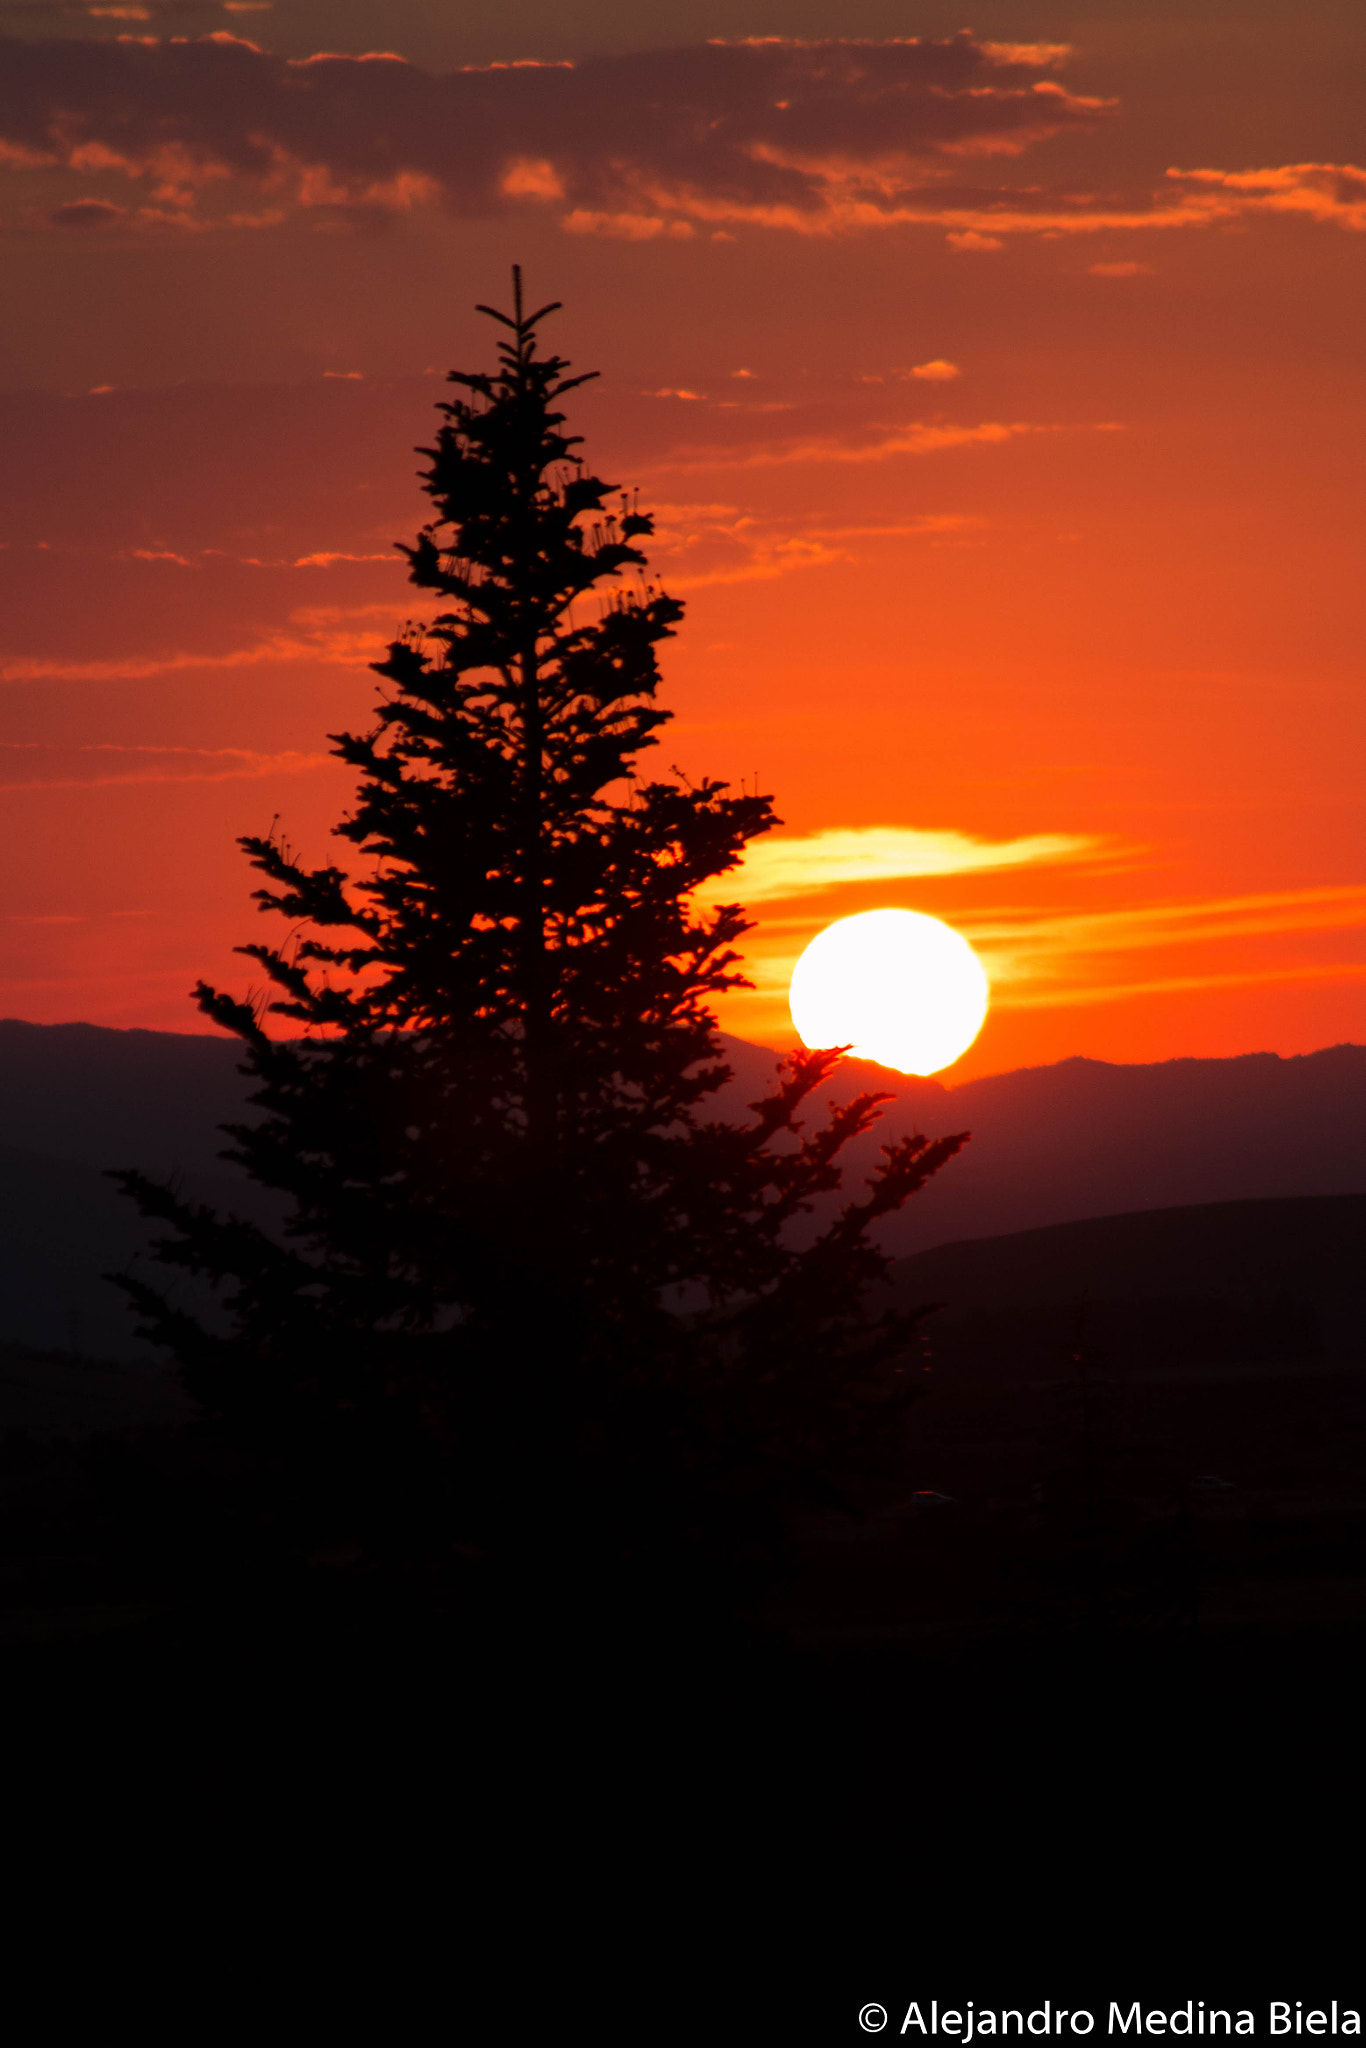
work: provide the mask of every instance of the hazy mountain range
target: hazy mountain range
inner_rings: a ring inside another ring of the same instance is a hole
[[[1035,1248],[1005,1257],[1040,1277],[1049,1269],[1043,1235],[1051,1225],[1211,1203],[1260,1207],[1274,1198],[1366,1195],[1366,1047],[1343,1045],[1300,1057],[1257,1056],[1125,1066],[1079,1059],[951,1086],[846,1061],[825,1093],[838,1099],[866,1086],[894,1094],[882,1124],[850,1151],[854,1179],[876,1161],[878,1145],[907,1130],[973,1132],[968,1148],[887,1227],[885,1245],[899,1255],[1023,1230],[1036,1235]],[[228,1038],[4,1021],[0,1029],[0,1340],[122,1356],[136,1349],[127,1315],[99,1274],[133,1259],[145,1242],[145,1228],[101,1170],[126,1164],[178,1175],[189,1193],[259,1214],[262,1195],[219,1158],[218,1124],[245,1114],[246,1085],[236,1071],[241,1048]],[[1196,1252],[1195,1226],[1171,1225],[1121,1258],[1125,1270],[1171,1268],[1145,1290],[1164,1297],[1202,1292],[1190,1261],[1229,1259],[1255,1281],[1280,1246],[1312,1240],[1320,1225],[1297,1203],[1298,1222],[1221,1223]],[[920,1299],[989,1292],[985,1254],[969,1250],[928,1263],[907,1282]],[[718,1099],[723,1113],[737,1113],[767,1085],[775,1055],[728,1038],[734,1078]],[[1115,1272],[1079,1279],[1065,1246],[1048,1297],[1145,1292]],[[1318,1217],[1350,1263],[1366,1211],[1331,1203]],[[1348,1283],[1323,1282],[1334,1301]]]

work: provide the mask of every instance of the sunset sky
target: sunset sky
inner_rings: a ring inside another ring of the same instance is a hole
[[[473,303],[506,301],[515,260],[534,300],[563,299],[546,338],[599,380],[572,401],[591,465],[658,513],[654,566],[689,611],[665,662],[672,725],[655,760],[772,791],[783,824],[720,893],[753,905],[752,991],[729,1001],[722,1022],[743,1037],[788,1044],[787,972],[819,926],[850,911],[896,905],[946,918],[978,947],[994,986],[987,1026],[949,1080],[1082,1054],[1126,1062],[1366,1041],[1366,837],[1363,833],[1362,543],[1366,16],[1360,2],[996,0],[967,9],[899,0],[504,0],[145,0],[95,6],[0,0],[0,207],[9,289],[0,349],[0,763],[6,891],[0,1015],[203,1031],[187,990],[200,975],[241,991],[257,922],[237,835],[280,822],[307,859],[327,860],[351,784],[324,735],[367,720],[374,657],[419,605],[395,548],[426,516],[416,475],[446,368],[486,366],[495,338]]]

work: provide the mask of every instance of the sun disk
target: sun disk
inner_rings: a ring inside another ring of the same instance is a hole
[[[853,1055],[908,1073],[927,1075],[958,1060],[976,1038],[987,1012],[988,984],[984,967],[964,938],[938,919],[906,910],[884,909],[851,916],[832,923],[806,947],[793,972],[790,988],[791,1015],[799,1036],[809,1049],[848,1044]]]

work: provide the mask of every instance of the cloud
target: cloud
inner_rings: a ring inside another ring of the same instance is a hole
[[[1330,885],[1322,887],[1080,913],[979,916],[962,921],[960,928],[988,964],[997,1000],[1010,1007],[1035,1008],[1114,1001],[1143,995],[1345,978],[1366,972],[1362,964],[1276,956],[1275,942],[1366,929],[1366,885]],[[1117,973],[1119,963],[1132,954],[1152,956],[1147,973]],[[1198,947],[1202,956],[1195,970],[1178,965],[1182,950]],[[1218,965],[1215,948],[1235,946],[1235,959]]]
[[[1366,232],[1366,169],[1353,165],[1303,163],[1237,172],[1209,169],[1168,169],[1167,178],[1186,185],[1188,203],[1198,211],[1203,203],[1212,214],[1257,213],[1293,215],[1336,224],[1351,231]]]
[[[756,541],[741,552],[741,559],[730,564],[692,573],[667,575],[667,587],[672,592],[684,592],[704,587],[778,578],[797,570],[852,560],[847,550],[831,547],[819,536],[790,536]]]
[[[1366,962],[1306,963],[1277,963],[1254,969],[1227,972],[1160,976],[1136,981],[1070,986],[1064,995],[1056,991],[1027,993],[1009,991],[996,998],[1001,1008],[1055,1008],[1097,1004],[1157,995],[1326,981],[1337,982],[1366,978]]]
[[[271,568],[329,568],[338,564],[377,563],[396,568],[405,566],[397,550],[392,548],[377,552],[362,552],[342,550],[320,550],[296,557],[286,556],[270,559],[254,556],[234,557],[244,566]],[[117,559],[150,563],[168,563],[187,568],[201,567],[206,561],[223,554],[222,549],[210,548],[188,554],[165,548],[137,547],[118,551]],[[91,388],[89,396],[112,392],[116,387],[106,385]],[[356,615],[370,615],[371,607]],[[294,615],[296,619],[306,616],[300,613]]]
[[[919,539],[961,535],[985,524],[976,515],[928,514],[892,523],[797,523],[724,505],[660,505],[655,508],[657,527],[653,558],[664,585],[673,593],[707,586],[771,579],[804,569],[858,559],[845,543],[865,539],[894,538]]]
[[[377,659],[393,636],[394,614],[391,605],[370,605],[359,607],[309,607],[290,614],[293,631],[279,630],[249,644],[218,653],[178,650],[166,653],[85,660],[59,657],[21,657],[0,663],[0,683],[38,683],[46,681],[119,682],[195,670],[215,671],[304,663],[349,666]]]
[[[697,447],[674,459],[649,466],[651,475],[723,468],[739,470],[798,464],[862,464],[879,462],[903,455],[919,455],[962,446],[997,445],[1028,435],[1065,431],[1059,423],[985,422],[967,426],[941,422],[913,422],[880,431],[875,439],[854,440],[831,437],[789,441],[741,455],[730,449]],[[1093,431],[1114,431],[1112,422]]]
[[[57,227],[81,229],[101,229],[116,225],[127,218],[127,209],[109,202],[92,198],[86,198],[59,205],[48,213],[49,223]]]
[[[273,12],[274,0],[0,0],[0,19],[64,19],[79,22],[111,22],[117,30],[122,24],[156,21],[180,25],[189,20],[226,14],[233,15]]]
[[[1098,856],[1110,850],[1107,843],[1092,836],[1052,833],[994,842],[951,830],[937,831],[892,826],[861,828],[834,828],[799,837],[766,837],[751,844],[740,867],[707,886],[710,899],[752,903],[809,896],[848,886],[1034,865]]]
[[[213,211],[215,185],[251,185],[303,208],[408,207],[435,199],[462,213],[488,215],[527,205],[560,207],[570,232],[640,240],[745,222],[820,231],[887,214],[975,159],[1018,154],[1043,138],[1102,119],[1110,103],[1072,94],[1052,75],[1067,56],[1062,45],[984,44],[965,31],[945,39],[829,40],[756,39],[586,58],[575,63],[514,63],[433,74],[388,53],[282,59],[235,35],[4,42],[0,76],[0,140],[15,160],[152,181],[156,205]]]
[[[1366,961],[1287,956],[1284,941],[1366,929],[1366,884],[1333,886],[1079,913],[998,912],[957,915],[951,921],[980,955],[991,979],[993,1006],[1012,1009],[1049,1009],[1108,1003],[1162,994],[1351,980],[1366,978]],[[729,999],[748,1008],[770,1009],[784,999],[794,962],[831,913],[808,910],[804,915],[764,916],[746,948],[748,973],[756,986]],[[1077,841],[1076,858],[1111,852],[1104,842]],[[717,885],[716,900],[747,900],[738,883],[728,894]],[[754,852],[782,843],[758,841]],[[1237,949],[1220,961],[1216,948]],[[1007,842],[1001,847],[1028,846],[1030,841]]]
[[[950,514],[925,514],[908,521],[887,524],[871,523],[819,528],[819,533],[825,538],[860,537],[918,537],[928,535],[960,535],[983,527],[988,523],[981,515]]]
[[[363,553],[334,550],[317,551],[294,559],[292,566],[297,568],[316,567],[331,567],[339,563],[383,563],[393,567],[403,566],[395,549],[374,553]]]
[[[773,579],[798,570],[851,559],[846,549],[828,544],[834,536],[829,530],[795,527],[792,522],[763,517],[726,504],[664,504],[654,507],[657,525],[652,560],[667,589],[676,593],[713,585]]]
[[[159,231],[207,226],[263,231],[301,210],[323,225],[359,224],[435,203],[471,217],[553,207],[568,233],[628,241],[730,236],[741,225],[808,234],[846,233],[906,224],[939,228],[957,252],[998,251],[1009,237],[1197,228],[1247,215],[1278,215],[1366,230],[1366,170],[1314,162],[1241,170],[1172,167],[1163,190],[1122,203],[1091,195],[963,180],[975,168],[1108,118],[1114,102],[1070,92],[1055,75],[1070,55],[1065,44],[982,42],[967,31],[942,39],[749,39],[553,62],[518,62],[432,73],[390,52],[284,58],[224,30],[196,37],[0,38],[0,164],[148,185],[148,202],[128,208],[125,226]],[[49,216],[58,226],[95,226],[112,199],[75,193]],[[159,22],[193,0],[149,0],[138,11]]]
[[[1120,278],[1154,274],[1153,266],[1135,261],[1110,261],[1094,263],[1088,266],[1089,274],[1101,277]]]
[[[1207,944],[1225,940],[1366,927],[1366,884],[1347,884],[1103,911],[978,922],[970,934],[975,941],[1007,947],[1021,943],[1036,962],[1051,954],[1106,954],[1184,944]]]
[[[71,748],[22,743],[0,743],[0,790],[7,793],[254,779],[275,775],[305,773],[334,764],[331,755],[288,750],[274,754],[239,748],[198,748],[174,746],[128,746],[105,742]],[[84,757],[101,757],[88,763],[88,772],[51,775],[41,761],[33,763],[31,775],[14,774],[4,775],[5,756],[16,752],[77,758],[83,768],[87,766]],[[107,756],[128,757],[128,766],[103,765]]]
[[[944,359],[935,359],[912,367],[908,372],[900,373],[920,381],[949,381],[957,379],[962,373],[958,366]]]
[[[687,240],[694,238],[696,231],[690,221],[678,218],[670,220],[660,216],[625,212],[610,213],[578,208],[564,216],[561,225],[566,233],[632,242],[652,241],[663,237]]]

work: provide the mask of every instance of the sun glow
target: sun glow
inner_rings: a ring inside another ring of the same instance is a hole
[[[965,938],[937,919],[907,910],[882,909],[840,919],[819,933],[800,956],[792,974],[789,999],[794,1026],[807,1048],[848,1045],[854,1055],[908,1073],[924,1075],[938,1071],[960,1058],[978,1034],[987,1011],[988,985],[985,970]]]

